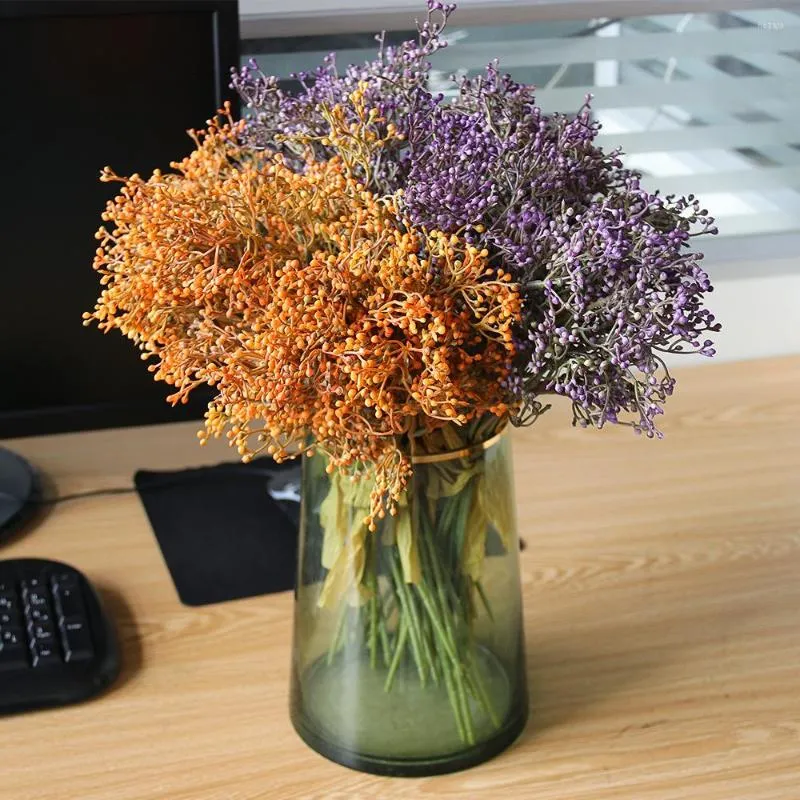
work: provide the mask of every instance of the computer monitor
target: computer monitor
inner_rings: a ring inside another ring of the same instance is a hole
[[[0,137],[0,438],[201,417],[208,397],[199,396],[187,406],[173,408],[164,401],[171,387],[153,381],[134,346],[115,331],[104,336],[95,328],[82,327],[81,313],[91,310],[101,287],[91,265],[97,243],[93,238],[106,202],[120,187],[98,182],[100,168],[110,164],[118,174],[150,174],[155,167],[166,169],[193,149],[185,130],[202,127],[225,99],[234,99],[228,87],[230,67],[238,64],[238,12],[236,0],[94,0],[0,0],[0,75],[4,113]]]

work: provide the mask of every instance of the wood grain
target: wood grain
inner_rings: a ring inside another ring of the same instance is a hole
[[[382,780],[333,765],[307,749],[292,732],[287,713],[291,594],[285,594],[196,609],[180,606],[137,496],[77,500],[54,508],[42,523],[1,550],[0,555],[57,557],[81,567],[101,588],[116,620],[124,646],[125,674],[112,692],[84,706],[0,719],[0,799],[5,800],[228,800],[336,798],[535,798],[539,800],[799,800],[800,790],[800,358],[684,369],[664,422],[667,438],[659,443],[639,440],[626,430],[578,431],[569,428],[567,409],[558,407],[533,428],[514,433],[520,529],[527,545],[522,555],[532,719],[520,742],[493,762],[460,774],[420,780]],[[182,425],[9,441],[48,473],[61,494],[128,483],[135,468],[195,465],[231,458],[225,448],[198,449],[191,426]]]

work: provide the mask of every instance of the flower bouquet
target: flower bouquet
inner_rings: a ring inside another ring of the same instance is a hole
[[[452,101],[428,91],[429,56],[446,44],[442,34],[454,6],[430,0],[416,40],[391,48],[379,36],[376,60],[340,69],[333,54],[314,73],[297,75],[303,90],[291,96],[253,63],[232,74],[248,113],[238,122],[226,106],[203,132],[190,132],[196,148],[167,172],[120,177],[106,167],[101,179],[123,185],[104,213],[95,262],[104,289],[87,322],[119,330],[139,347],[155,378],[175,387],[169,400],[179,404],[204,383],[216,389],[199,439],[225,436],[246,461],[257,454],[304,459],[300,570],[297,594],[292,712],[297,731],[317,750],[350,766],[391,774],[423,774],[475,764],[511,743],[527,717],[516,537],[506,425],[527,425],[547,410],[549,394],[570,398],[574,425],[625,424],[650,437],[659,435],[655,422],[675,384],[662,357],[666,353],[714,354],[705,332],[719,329],[702,300],[712,287],[691,244],[694,237],[715,232],[712,220],[693,197],[662,196],[642,188],[639,175],[593,143],[598,130],[587,104],[572,117],[543,114],[530,87],[516,83],[491,63],[481,77],[459,80]]]

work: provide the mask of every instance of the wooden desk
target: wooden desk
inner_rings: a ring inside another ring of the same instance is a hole
[[[488,764],[460,774],[421,780],[386,780],[347,771],[315,755],[293,734],[287,714],[291,595],[285,594],[196,609],[180,605],[136,495],[78,500],[54,508],[44,523],[1,550],[0,555],[61,558],[83,569],[103,589],[123,640],[125,671],[114,691],[87,705],[0,720],[0,799],[9,800],[252,800],[256,798],[535,798],[539,800],[797,800],[800,796],[800,358],[687,369],[665,419],[667,438],[662,444],[639,440],[626,430],[572,431],[562,408],[515,437],[520,525],[527,547],[522,556],[532,711],[530,727],[514,748]],[[176,426],[20,440],[9,443],[53,477],[59,493],[128,484],[136,467],[174,467],[230,457],[227,450],[200,450],[193,440],[193,426]]]

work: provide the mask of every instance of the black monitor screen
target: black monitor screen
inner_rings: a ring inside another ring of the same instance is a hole
[[[134,346],[115,331],[103,336],[96,327],[83,328],[81,314],[93,307],[100,285],[91,265],[97,243],[94,238],[106,200],[119,191],[119,185],[98,182],[99,169],[108,164],[121,176],[135,172],[146,175],[186,155],[193,148],[185,129],[202,127],[218,106],[219,77],[215,17],[207,11],[159,11],[144,13],[43,16],[0,19],[0,81],[5,118],[0,126],[0,178],[2,185],[0,224],[0,437],[118,424],[144,423],[200,415],[204,399],[178,411],[164,403],[171,387],[154,383]]]

